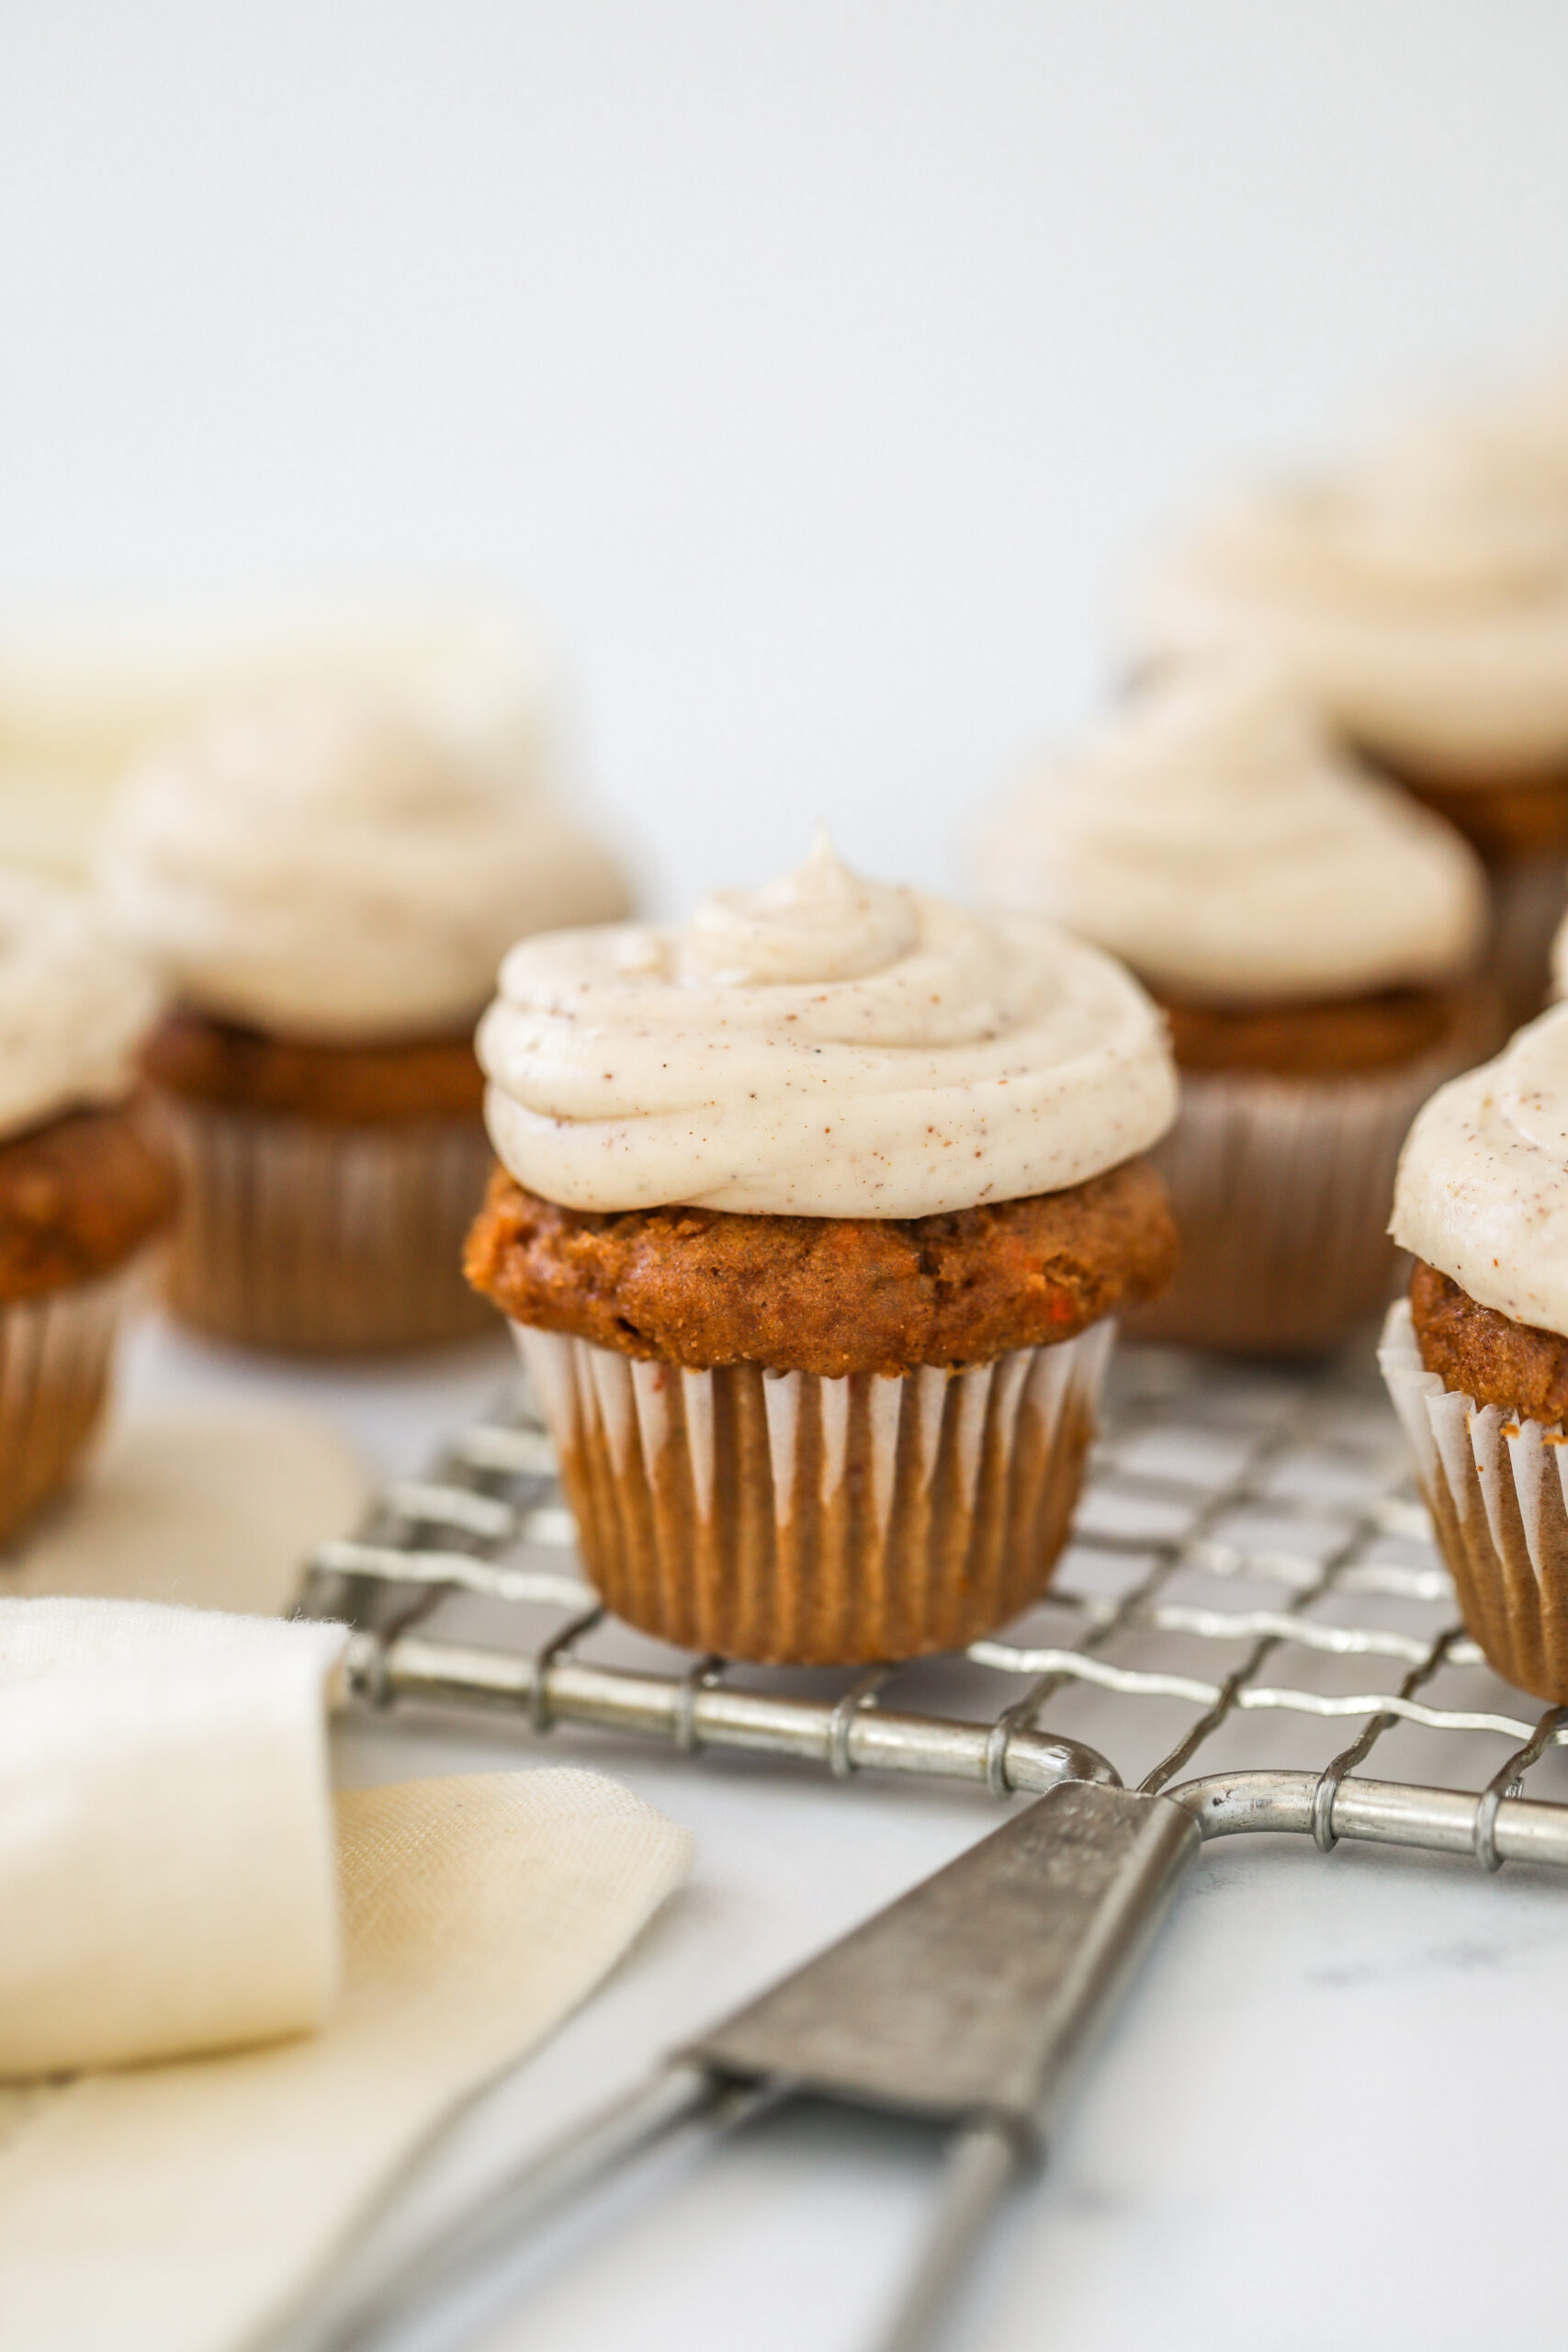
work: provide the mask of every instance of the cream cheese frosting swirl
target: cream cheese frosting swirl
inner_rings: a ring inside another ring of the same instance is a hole
[[[1293,690],[1247,660],[1223,659],[1179,667],[1150,683],[1079,748],[1050,762],[984,830],[976,856],[981,886],[997,903],[1037,909],[1125,959],[1158,993],[1213,1003],[1284,1001],[1445,982],[1475,964],[1483,942],[1487,908],[1484,876],[1476,856],[1450,825],[1337,754]]]
[[[1406,496],[1428,499],[1473,499],[1540,511],[1568,512],[1568,363],[1417,417],[1375,453],[1374,463]]]
[[[159,992],[150,972],[111,934],[101,909],[87,897],[15,872],[0,872],[0,1138],[14,1136],[70,1110],[116,1102],[129,1094],[136,1082],[136,1052],[159,1011]]]
[[[1478,1302],[1518,1321],[1568,1336],[1568,1005],[1554,1007],[1516,1035],[1501,1056],[1442,1087],[1419,1112],[1400,1159],[1391,1231],[1398,1243],[1453,1279]]]
[[[1481,786],[1568,767],[1568,508],[1505,492],[1484,469],[1391,458],[1318,481],[1265,489],[1230,503],[1154,570],[1134,604],[1134,628],[1144,650],[1162,654],[1224,645],[1255,649],[1276,661],[1358,743],[1417,775]]]
[[[107,832],[101,868],[110,904],[125,934],[161,966],[174,990],[203,1012],[301,1039],[363,1041],[451,1032],[471,1024],[489,994],[502,953],[522,932],[624,913],[628,897],[615,861],[527,775],[378,697],[322,691],[288,695],[207,720],[154,751],[130,774]]]
[[[165,737],[191,727],[209,712],[298,693],[352,692],[393,704],[499,763],[535,773],[549,731],[538,662],[526,634],[506,612],[438,605],[325,611],[283,621],[196,620],[95,628],[8,628],[0,633],[0,854],[80,875],[88,865],[108,799],[128,764]]]
[[[915,1217],[1067,1188],[1154,1143],[1175,1117],[1176,1084],[1158,1015],[1132,978],[1104,955],[1032,915],[984,916],[908,888],[882,887],[852,876],[822,841],[804,867],[754,893],[721,892],[705,901],[684,930],[619,925],[525,940],[508,956],[477,1044],[490,1082],[486,1114],[498,1155],[521,1184],[567,1207],[613,1212],[678,1204],[753,1213],[874,1218]]]

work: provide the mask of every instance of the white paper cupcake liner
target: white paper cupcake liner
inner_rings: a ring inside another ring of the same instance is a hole
[[[1407,1299],[1389,1308],[1379,1352],[1380,1367],[1416,1459],[1417,1476],[1467,1627],[1495,1669],[1514,1685],[1545,1701],[1568,1703],[1568,1441],[1562,1430],[1450,1390],[1422,1363]]]
[[[829,1378],[743,1366],[691,1372],[534,1328],[514,1327],[530,1378],[554,1437],[588,1572],[610,1610],[644,1632],[700,1651],[761,1662],[860,1663],[955,1647],[1008,1621],[1045,1589],[1076,1503],[1114,1327],[1104,1320],[1068,1341],[1010,1352],[979,1367]]]
[[[1490,1041],[1478,1021],[1476,1032],[1404,1067],[1347,1078],[1294,1080],[1245,1071],[1183,1073],[1177,1125],[1149,1156],[1167,1182],[1181,1240],[1181,1261],[1174,1283],[1159,1298],[1124,1318],[1129,1336],[1246,1352],[1308,1352],[1331,1347],[1385,1306],[1401,1263],[1386,1233],[1399,1152],[1416,1113],[1438,1086],[1478,1058]]]
[[[168,1295],[175,1312],[201,1329],[246,1345],[301,1352],[352,1352],[432,1345],[492,1327],[495,1311],[465,1283],[461,1271],[462,1242],[484,1196],[492,1154],[478,1118],[351,1125],[237,1110],[164,1093],[158,1098],[162,1123],[181,1177],[181,1209],[170,1261]]]
[[[1561,852],[1495,861],[1487,867],[1493,904],[1493,930],[1487,971],[1497,989],[1508,1033],[1535,1017],[1545,1006],[1551,989],[1551,954],[1553,939],[1568,908],[1568,854]]]
[[[145,1259],[141,1255],[97,1280],[0,1306],[0,1539],[7,1538],[67,1483],[97,1427],[107,1397],[116,1334],[126,1310],[143,1287]]]

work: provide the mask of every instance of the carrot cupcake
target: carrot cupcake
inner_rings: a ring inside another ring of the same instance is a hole
[[[1140,1335],[1244,1351],[1309,1351],[1330,1346],[1386,1301],[1395,1268],[1384,1225],[1399,1145],[1419,1103],[1490,1044],[1488,1000],[1472,978],[1485,933],[1485,889],[1479,860],[1450,826],[1338,752],[1278,674],[1235,657],[1162,672],[1079,748],[1051,762],[987,827],[978,846],[979,880],[994,902],[1046,913],[1125,959],[1165,1008],[1181,1075],[1181,1117],[1156,1152],[1182,1237],[1182,1268],[1173,1286],[1134,1320]]]
[[[18,874],[0,873],[0,1537],[9,1536],[68,1480],[101,1415],[116,1329],[144,1248],[169,1220],[175,1196],[172,1172],[147,1142],[132,1104],[136,1050],[158,1011],[153,981],[107,933],[100,913],[83,899]]]
[[[145,1063],[182,1170],[185,1201],[169,1278],[175,1309],[197,1327],[248,1344],[302,1351],[390,1349],[451,1340],[487,1319],[457,1272],[462,1238],[482,1195],[489,1160],[471,1034],[502,951],[522,931],[625,911],[626,886],[611,856],[539,788],[531,772],[383,697],[325,692],[280,698],[210,719],[152,752],[130,775],[108,826],[101,870],[119,928],[166,976],[175,1008],[150,1045]]]
[[[129,764],[169,734],[189,729],[209,710],[288,694],[348,691],[394,702],[416,718],[457,735],[480,754],[532,773],[538,758],[543,710],[537,665],[525,633],[503,613],[439,606],[324,612],[280,624],[0,628],[0,858],[78,880],[87,870],[116,787]]]
[[[1568,501],[1526,488],[1550,444],[1521,414],[1513,469],[1499,458],[1510,437],[1505,422],[1428,424],[1333,476],[1261,489],[1225,506],[1153,570],[1136,604],[1136,643],[1156,657],[1224,646],[1253,650],[1278,662],[1360,754],[1457,824],[1488,861],[1495,909],[1495,965],[1511,1020],[1528,1017],[1542,1001],[1548,941],[1562,910],[1568,841]]]
[[[1499,1674],[1540,1698],[1568,1703],[1568,1516],[1563,1424],[1568,1413],[1568,1006],[1557,1006],[1517,1035],[1498,1058],[1445,1085],[1416,1119],[1400,1162],[1392,1231],[1417,1261],[1409,1296],[1390,1310],[1380,1360],[1415,1453],[1421,1482],[1468,1627]]]
[[[468,1246],[468,1277],[514,1320],[525,1363],[557,1441],[588,1568],[612,1610],[646,1631],[701,1650],[766,1661],[853,1662],[953,1647],[1007,1620],[1044,1589],[1073,1510],[1115,1312],[1154,1293],[1170,1274],[1176,1243],[1160,1182],[1140,1156],[1169,1125],[1176,1091],[1156,1012],[1113,961],[1032,916],[982,917],[915,892],[859,880],[821,842],[806,866],[756,894],[717,893],[680,930],[615,926],[525,942],[509,956],[479,1035],[491,1132],[502,1163]]]

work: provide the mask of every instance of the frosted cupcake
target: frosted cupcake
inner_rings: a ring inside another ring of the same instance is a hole
[[[451,608],[389,608],[321,614],[274,625],[0,629],[0,858],[79,879],[87,870],[115,789],[129,764],[168,735],[190,728],[209,711],[286,694],[351,691],[394,703],[415,719],[457,736],[479,754],[532,773],[536,764],[543,722],[537,664],[525,636],[502,614]]]
[[[1182,1267],[1173,1286],[1136,1319],[1141,1334],[1242,1351],[1309,1351],[1331,1345],[1385,1303],[1395,1272],[1384,1223],[1399,1147],[1418,1104],[1491,1042],[1488,1001],[1472,978],[1485,933],[1485,885],[1477,857],[1444,821],[1357,767],[1325,738],[1292,690],[1252,662],[1211,660],[1161,674],[1077,749],[1049,763],[989,825],[978,842],[978,878],[992,901],[1046,913],[1125,959],[1166,1009],[1181,1078],[1181,1118],[1156,1153],[1182,1237]]]
[[[1009,1619],[1045,1588],[1076,1499],[1114,1314],[1168,1279],[1176,1245],[1161,1184],[1140,1156],[1171,1121],[1176,1088],[1156,1012],[1118,965],[1034,917],[981,917],[916,892],[858,880],[821,843],[806,867],[761,891],[711,897],[682,931],[618,925],[525,942],[509,955],[478,1040],[499,1168],[467,1254],[470,1279],[511,1317],[558,1447],[589,1571],[612,1610],[643,1630],[704,1651],[759,1660],[847,1663],[953,1647]]]
[[[1392,1230],[1417,1260],[1409,1296],[1389,1312],[1382,1366],[1416,1457],[1417,1470],[1468,1627],[1499,1674],[1541,1699],[1568,1703],[1568,1516],[1563,1426],[1568,1414],[1568,1006],[1558,1006],[1518,1033],[1499,1057],[1443,1087],[1416,1121],[1400,1163]]]
[[[471,1035],[502,953],[521,932],[625,911],[626,890],[615,861],[520,767],[380,697],[323,693],[281,699],[207,721],[151,754],[129,776],[106,836],[102,874],[118,927],[165,975],[175,1008],[150,1045],[145,1063],[181,1167],[185,1196],[169,1282],[175,1311],[206,1330],[252,1345],[306,1351],[391,1349],[454,1339],[487,1319],[457,1270],[463,1235],[482,1195],[489,1161]]]
[[[1218,647],[1248,649],[1278,662],[1359,752],[1456,823],[1491,866],[1498,933],[1495,962],[1511,1019],[1525,1018],[1541,1003],[1548,941],[1562,910],[1568,841],[1568,499],[1525,489],[1533,469],[1528,452],[1549,445],[1521,427],[1515,471],[1497,459],[1510,436],[1498,418],[1483,432],[1461,417],[1420,431],[1330,478],[1266,488],[1224,507],[1156,568],[1137,600],[1135,645],[1156,657]]]
[[[132,1105],[138,1046],[157,1013],[157,993],[150,978],[106,932],[100,911],[77,896],[17,874],[0,872],[0,1537],[9,1536],[69,1479],[100,1417],[108,1381],[114,1334],[145,1248],[169,1221],[175,1196],[172,1171],[149,1146]]]
[[[1395,435],[1377,447],[1371,461],[1405,499],[1434,503],[1484,504],[1498,512],[1562,524],[1568,519],[1568,367],[1562,366],[1506,382],[1416,415]]]

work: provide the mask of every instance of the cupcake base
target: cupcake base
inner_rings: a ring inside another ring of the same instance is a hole
[[[170,1260],[167,1294],[173,1311],[197,1329],[247,1346],[302,1353],[378,1351],[438,1344],[494,1327],[494,1311],[464,1283],[460,1264],[464,1237],[482,1199],[491,1158],[478,1118],[345,1124],[227,1107],[178,1094],[160,1095],[161,1125],[181,1173],[182,1209]]]
[[[132,1261],[96,1280],[0,1305],[0,1541],[10,1537],[67,1485],[96,1432],[107,1397],[116,1331],[142,1279],[140,1261]]]
[[[1398,1300],[1387,1314],[1379,1355],[1381,1370],[1416,1458],[1417,1476],[1467,1628],[1496,1672],[1520,1689],[1553,1704],[1568,1703],[1568,1441],[1562,1430],[1446,1389],[1441,1378],[1423,1365],[1407,1300]]]
[[[1246,1353],[1303,1354],[1326,1351],[1385,1306],[1401,1265],[1386,1229],[1400,1148],[1416,1111],[1440,1083],[1474,1061],[1488,1044],[1485,1010],[1439,1052],[1358,1076],[1292,1079],[1241,1069],[1183,1073],[1178,1124],[1150,1155],[1167,1183],[1181,1238],[1181,1262],[1169,1290],[1123,1319],[1130,1336]]]
[[[690,1371],[533,1327],[513,1326],[531,1381],[554,1438],[588,1573],[611,1611],[645,1633],[693,1649],[760,1663],[861,1664],[957,1647],[1008,1621],[1045,1590],[1076,1504],[1114,1326],[1105,1319],[1068,1341],[1011,1351],[976,1368],[824,1377],[744,1365]]]

